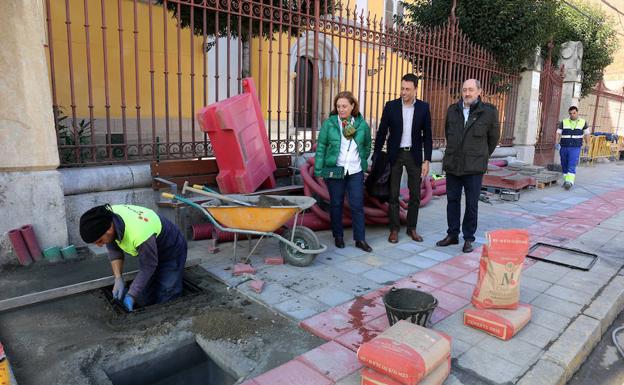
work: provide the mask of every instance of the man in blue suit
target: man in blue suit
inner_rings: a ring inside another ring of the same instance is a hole
[[[380,124],[377,132],[373,156],[376,158],[385,144],[391,166],[389,206],[390,232],[388,241],[392,243],[398,243],[400,226],[399,207],[400,184],[404,166],[407,172],[410,196],[408,208],[407,223],[407,234],[415,241],[422,243],[423,239],[416,231],[420,201],[420,192],[421,178],[428,175],[432,152],[432,142],[431,119],[429,104],[416,99],[416,94],[418,79],[415,74],[407,74],[402,77],[401,86],[401,98],[387,102],[384,108]]]

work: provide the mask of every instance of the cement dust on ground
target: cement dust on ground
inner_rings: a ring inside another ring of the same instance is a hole
[[[248,299],[209,277],[202,268],[188,268],[185,275],[204,290],[169,303],[157,305],[129,314],[118,312],[110,304],[102,291],[98,290],[7,312],[0,314],[0,337],[20,385],[53,384],[110,384],[106,371],[132,366],[139,356],[157,354],[185,341],[194,340],[216,361],[222,363],[239,378],[256,376],[322,344],[322,340],[305,332],[293,322]]]

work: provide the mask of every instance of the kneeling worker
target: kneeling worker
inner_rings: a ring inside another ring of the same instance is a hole
[[[166,302],[180,296],[182,292],[182,280],[187,254],[187,244],[181,231],[170,221],[147,208],[131,205],[108,205],[95,206],[83,214],[80,220],[80,234],[85,243],[94,243],[98,246],[106,245],[115,279],[113,290],[113,297],[121,301],[128,310],[132,311],[136,303],[143,306]],[[125,254],[139,258],[139,271],[126,293],[122,274]]]

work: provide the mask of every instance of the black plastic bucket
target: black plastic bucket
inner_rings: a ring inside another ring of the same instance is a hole
[[[385,306],[390,327],[400,320],[407,320],[412,323],[426,327],[438,303],[437,299],[432,295],[428,293],[414,289],[404,288],[398,289],[394,287],[383,296],[383,302]]]

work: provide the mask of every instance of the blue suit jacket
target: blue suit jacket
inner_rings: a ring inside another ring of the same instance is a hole
[[[392,164],[396,161],[400,148],[400,144],[403,131],[402,98],[386,102],[376,136],[375,142],[374,153],[379,154],[387,140],[387,146],[388,160]],[[420,100],[416,99],[414,106],[414,115],[412,123],[412,139],[411,154],[417,164],[423,163],[423,148],[424,150],[424,160],[431,161],[432,149],[432,141],[431,118],[429,104]]]

